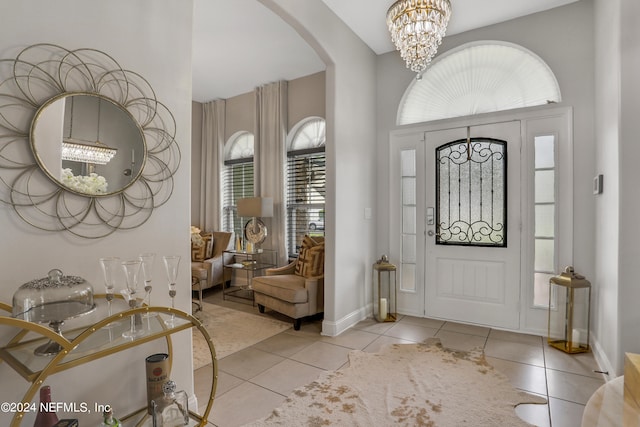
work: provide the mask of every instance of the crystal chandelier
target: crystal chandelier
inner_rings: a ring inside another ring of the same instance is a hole
[[[117,149],[109,147],[100,141],[100,128],[101,106],[101,99],[98,97],[97,120],[97,135],[95,143],[91,143],[87,141],[78,142],[78,140],[72,138],[73,131],[74,105],[74,98],[71,96],[71,102],[69,122],[69,137],[63,139],[61,153],[62,160],[80,162],[103,165],[107,164],[117,153]]]
[[[420,75],[426,68],[435,54],[445,34],[451,13],[450,0],[398,0],[388,9],[386,19],[392,40],[404,59],[407,67]]]
[[[107,164],[115,155],[117,151],[117,149],[109,147],[98,142],[94,145],[85,144],[69,141],[67,138],[62,144],[62,160],[66,160],[80,162],[103,165]]]

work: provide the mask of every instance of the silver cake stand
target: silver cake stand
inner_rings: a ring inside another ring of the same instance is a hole
[[[33,322],[48,323],[49,327],[56,333],[62,336],[61,328],[65,320],[80,316],[89,313],[95,309],[95,304],[90,305],[77,301],[62,301],[58,302],[53,302],[33,307],[25,313],[24,318]],[[49,340],[48,342],[38,347],[34,350],[34,354],[38,356],[53,356],[59,353],[62,349],[59,343]]]

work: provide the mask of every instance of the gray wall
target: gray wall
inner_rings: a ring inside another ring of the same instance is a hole
[[[199,216],[200,214],[200,197],[202,169],[201,161],[202,153],[202,124],[203,104],[192,100],[192,111],[191,115],[192,119],[191,128],[192,135],[191,140],[192,143],[191,148],[191,224],[196,225],[200,224]]]
[[[326,95],[325,72],[320,72],[301,78],[290,81],[288,85],[288,131],[303,119],[314,116],[326,118]]]
[[[621,366],[619,313],[618,308],[619,258],[622,254],[619,249],[620,211],[619,157],[620,86],[620,0],[596,0],[595,5],[595,31],[598,36],[595,41],[596,59],[595,63],[596,83],[595,113],[596,137],[596,166],[595,173],[604,175],[604,192],[596,197],[595,213],[596,217],[595,240],[596,254],[595,262],[596,274],[593,281],[594,304],[593,309],[593,331],[601,346],[596,351],[606,351],[608,360],[615,366],[602,367],[605,370],[620,371]]]
[[[640,133],[640,86],[637,79],[640,74],[640,28],[637,23],[640,12],[640,3],[635,0],[622,0],[620,15],[620,51],[621,55],[620,72],[620,112],[619,153],[620,172],[619,179],[620,192],[619,219],[620,240],[619,249],[619,274],[618,297],[620,341],[617,362],[618,373],[622,373],[624,352],[640,353],[640,335],[637,330],[640,323],[640,311],[637,306],[640,299],[640,288],[637,269],[640,256],[640,228],[637,223],[640,216],[640,199],[638,189],[640,178],[638,163],[640,156],[640,145],[637,140]]]
[[[637,277],[637,263],[640,258],[640,229],[636,221],[640,215],[640,200],[637,189],[640,176],[637,161],[640,151],[637,139],[640,129],[638,118],[640,114],[640,86],[636,78],[640,73],[640,31],[637,24],[637,18],[640,14],[640,4],[634,0],[595,0],[595,68],[596,78],[595,82],[596,173],[604,175],[604,192],[596,198],[595,258],[596,276],[593,284],[594,292],[593,329],[599,345],[594,351],[604,354],[609,363],[602,369],[610,371],[610,379],[623,373],[625,352],[640,353],[640,338],[638,331],[640,316],[637,303],[640,299],[640,288]]]
[[[225,109],[226,113],[225,130],[225,142],[229,140],[236,132],[242,131],[255,132],[256,108],[255,94],[252,91],[226,100]]]
[[[36,278],[44,277],[51,268],[59,268],[66,274],[82,276],[93,284],[95,293],[103,293],[104,289],[98,259],[105,256],[118,256],[126,260],[145,252],[156,252],[159,256],[173,254],[181,255],[183,260],[179,272],[180,290],[176,297],[176,308],[189,312],[191,308],[189,256],[190,189],[191,51],[193,2],[189,0],[164,0],[160,8],[156,0],[89,2],[82,0],[24,0],[2,3],[3,22],[0,28],[0,59],[11,59],[25,46],[44,42],[57,44],[69,49],[94,48],[111,55],[125,69],[137,72],[149,82],[157,97],[172,113],[176,121],[176,140],[183,156],[181,165],[174,177],[173,193],[167,203],[154,210],[147,222],[135,229],[118,231],[103,239],[81,239],[64,232],[45,232],[30,226],[20,220],[10,206],[0,203],[0,300],[9,304],[15,290],[22,284]],[[156,342],[54,375],[47,380],[55,401],[112,404],[121,416],[145,405],[146,391],[143,358],[160,350]],[[174,336],[173,345],[174,354],[172,376],[182,389],[193,392],[191,337],[189,331]],[[0,363],[0,402],[20,402],[29,384],[4,363]],[[153,277],[158,279],[152,298],[156,305],[170,306],[171,302],[162,279],[164,275],[161,259],[156,259]],[[82,425],[96,425],[99,421],[99,414],[76,414]],[[8,427],[11,414],[0,412],[0,425]],[[22,425],[32,425],[34,416],[28,413]],[[0,327],[0,337],[8,332]]]

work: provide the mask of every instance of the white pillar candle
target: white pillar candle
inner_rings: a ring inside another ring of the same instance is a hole
[[[379,307],[379,314],[380,320],[385,320],[387,317],[388,312],[387,303],[387,299],[385,298],[381,298],[379,302],[380,302]]]
[[[587,334],[586,330],[582,329],[573,329],[572,334],[572,347],[576,348],[580,347],[581,344],[589,344],[586,342]]]

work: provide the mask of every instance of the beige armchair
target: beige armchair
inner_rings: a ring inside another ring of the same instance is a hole
[[[232,232],[213,232],[213,249],[211,258],[206,259],[202,261],[192,261],[192,289],[195,291],[200,291],[219,285],[224,285],[231,280],[232,269],[225,269],[223,265],[228,265],[233,263],[233,254],[224,254],[224,251],[233,249],[234,240]]]
[[[254,296],[260,312],[264,313],[266,307],[290,317],[294,320],[294,330],[300,330],[302,318],[324,312],[324,238],[305,236],[298,259],[285,267],[266,269],[266,276],[254,277],[252,281]]]

